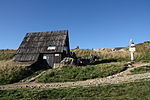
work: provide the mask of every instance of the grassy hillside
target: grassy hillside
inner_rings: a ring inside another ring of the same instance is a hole
[[[90,79],[106,77],[112,75],[113,75],[122,71],[126,69],[125,63],[121,62],[116,62],[112,63],[100,64],[95,65],[81,66],[73,66],[75,67],[68,66],[57,69],[53,69],[48,71],[37,79],[38,82],[43,82],[48,83],[55,82],[59,82],[76,81],[85,80]]]
[[[29,76],[30,76],[36,72],[40,70],[44,70],[45,67],[42,66],[42,64],[34,64],[30,66],[22,65],[24,64],[14,62],[11,60],[6,60],[8,61],[3,60],[1,61],[0,62],[0,85],[4,84],[8,84],[17,82]]]
[[[79,57],[85,58],[91,55],[95,55],[96,56],[100,59],[115,59],[119,61],[130,61],[130,52],[128,51],[128,47],[126,48],[124,48],[123,51],[112,51],[107,49],[105,50],[101,50],[85,49],[75,49],[71,50],[76,53],[74,54],[78,55],[76,56]],[[143,42],[145,43],[141,43],[136,45],[135,60],[138,61],[150,61],[150,42]]]
[[[83,67],[65,67],[60,70],[56,69],[54,69],[50,72],[48,72],[38,79],[38,81],[43,82],[58,82],[69,81],[84,80],[99,77],[105,77],[119,72],[124,69],[124,66],[120,65],[107,65],[97,64],[99,65],[94,65]],[[41,67],[33,66],[27,66],[17,65],[12,62],[12,58],[14,57],[16,50],[10,50],[6,49],[8,50],[0,50],[0,84],[5,84],[17,82],[24,78],[29,76],[31,75],[39,69],[35,69],[37,68],[41,68],[42,64],[39,64],[37,65]],[[97,50],[99,51],[88,49],[79,49],[71,50],[75,52],[78,57],[82,57],[85,58],[91,55],[99,56],[98,57],[99,59],[105,61],[129,61],[130,59],[130,53],[126,50],[129,48],[125,48],[125,50],[123,51],[117,51],[101,50],[103,51]],[[137,44],[136,47],[136,54],[135,52],[136,61],[150,61],[150,42],[144,42],[146,43]],[[106,59],[108,60],[103,60]]]
[[[0,50],[0,60],[9,60],[13,58],[16,52],[16,50],[8,49],[3,49],[5,50]]]
[[[108,49],[104,50],[100,50],[84,49],[72,49],[71,51],[75,52],[77,56],[77,57],[81,57],[85,58],[91,55],[95,55],[96,56],[100,58],[98,59],[115,59],[119,61],[129,61],[130,59],[130,52],[128,51],[128,47],[123,49],[125,50],[123,51],[112,51]],[[150,42],[146,42],[138,44],[136,46],[135,58],[136,56],[136,61],[141,61],[139,60],[145,61],[149,61],[150,59]],[[0,60],[8,60],[12,59],[16,52],[16,50],[7,49],[5,50],[0,50]]]
[[[133,70],[131,70],[131,74],[139,74],[146,73],[150,73],[150,66],[141,66],[143,67],[136,68]]]
[[[8,90],[0,90],[0,100],[63,100],[85,100],[149,100],[150,96],[150,81],[141,81],[139,82],[128,83],[113,85],[102,85],[90,87],[85,87],[69,88],[51,89],[26,89]]]
[[[78,56],[76,57],[86,58],[90,56],[91,55],[96,56],[100,59],[109,59],[107,60],[111,59],[110,60],[113,59],[117,60],[118,61],[129,61],[130,59],[130,53],[129,52],[115,51],[103,51],[99,50],[85,49],[73,49],[75,50],[71,50],[74,52],[76,52],[74,53]]]
[[[6,84],[15,82],[22,77],[22,74],[24,68],[25,70],[25,66],[21,66],[13,65],[15,64],[11,61],[10,60],[6,61],[0,61],[0,84]]]
[[[139,61],[150,61],[150,42],[145,42],[143,43],[137,44],[136,47],[137,50],[136,55],[136,60]]]

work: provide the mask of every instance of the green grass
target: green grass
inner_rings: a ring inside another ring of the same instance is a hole
[[[33,74],[27,77],[22,80],[21,81],[21,82],[25,82],[35,77],[41,73],[42,72],[46,70],[40,70],[33,73]],[[34,81],[34,80],[33,79],[33,81]],[[32,81],[31,80],[31,82],[32,82]]]
[[[85,80],[90,79],[106,77],[120,72],[126,69],[126,68],[125,64],[127,63],[121,62],[117,62],[113,63],[99,64],[95,65],[81,66],[65,66],[61,68],[55,69],[50,70],[48,71],[38,78],[37,79],[38,82],[43,82],[48,83],[55,82],[59,82],[76,81]]]
[[[13,83],[18,82],[23,79],[30,76],[30,77],[35,74],[36,74],[36,72],[40,70],[44,70],[44,67],[40,66],[40,65],[38,66],[33,64],[32,66],[22,66],[21,64],[19,65],[18,63],[14,63],[14,62],[10,60],[11,61],[0,61],[0,85],[5,84],[9,84]]]
[[[105,77],[111,75],[112,75],[121,71],[124,70],[124,66],[121,65],[120,67],[116,65],[110,66],[109,65],[105,66],[101,64],[96,65],[81,67],[65,67],[61,69],[55,69],[51,71],[49,71],[38,79],[39,82],[58,82],[73,81],[90,79],[100,77]],[[10,65],[6,63],[5,63],[13,58],[16,52],[16,50],[13,50],[8,49],[4,50],[0,50],[0,84],[5,84],[17,82],[22,79],[31,75],[34,74],[35,70],[37,67],[33,67],[33,68],[15,65]],[[113,59],[117,61],[129,61],[130,59],[130,53],[128,52],[110,52],[112,51],[104,52],[95,51],[90,49],[79,49],[77,50],[71,50],[75,52],[78,57],[82,57],[85,58],[91,55],[99,56],[98,57],[98,58],[104,61],[104,59],[108,59],[108,61]],[[136,47],[135,60],[138,61],[149,62],[150,60],[150,42],[144,42],[146,43],[137,44]],[[137,73],[142,72],[147,72],[148,69],[146,68],[144,69],[137,69]]]
[[[89,87],[84,87],[68,88],[50,89],[25,89],[7,90],[0,90],[0,100],[63,100],[61,99],[66,100],[149,100],[150,96],[150,81],[142,81],[138,82],[128,83],[113,85],[105,85]]]
[[[149,73],[150,71],[150,66],[141,66],[143,67],[136,68],[133,70],[131,70],[131,74],[136,74]]]
[[[29,75],[33,73],[30,69],[30,68],[23,66],[18,66],[20,67],[17,66],[13,66],[16,68],[11,69],[11,68],[8,70],[2,71],[4,72],[0,71],[1,72],[0,77],[0,84],[8,84],[17,82],[21,80],[22,79],[23,79]]]

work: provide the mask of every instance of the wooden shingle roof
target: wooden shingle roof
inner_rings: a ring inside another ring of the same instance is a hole
[[[15,61],[36,61],[38,58],[40,53],[62,53],[64,49],[65,43],[67,41],[69,41],[68,36],[68,31],[66,30],[62,31],[53,31],[43,32],[27,33],[22,42],[19,48],[18,48],[16,56],[14,58]],[[56,49],[54,50],[48,50],[46,49],[50,46],[56,46]]]

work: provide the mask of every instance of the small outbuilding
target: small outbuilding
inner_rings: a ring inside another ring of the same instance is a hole
[[[44,61],[46,60],[49,66],[52,67],[54,66],[54,63],[60,63],[62,59],[68,56],[70,56],[69,38],[68,34],[68,30],[64,30],[62,31],[53,31],[43,32],[27,33],[22,42],[19,48],[18,49],[16,54],[14,58],[14,61],[23,62],[29,62],[34,61],[32,62]]]

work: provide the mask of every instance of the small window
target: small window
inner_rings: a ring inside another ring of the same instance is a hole
[[[59,56],[59,54],[55,54],[55,56]]]
[[[43,56],[43,59],[47,59],[47,56]]]
[[[56,48],[56,46],[50,46],[46,49],[49,50],[55,50]]]

